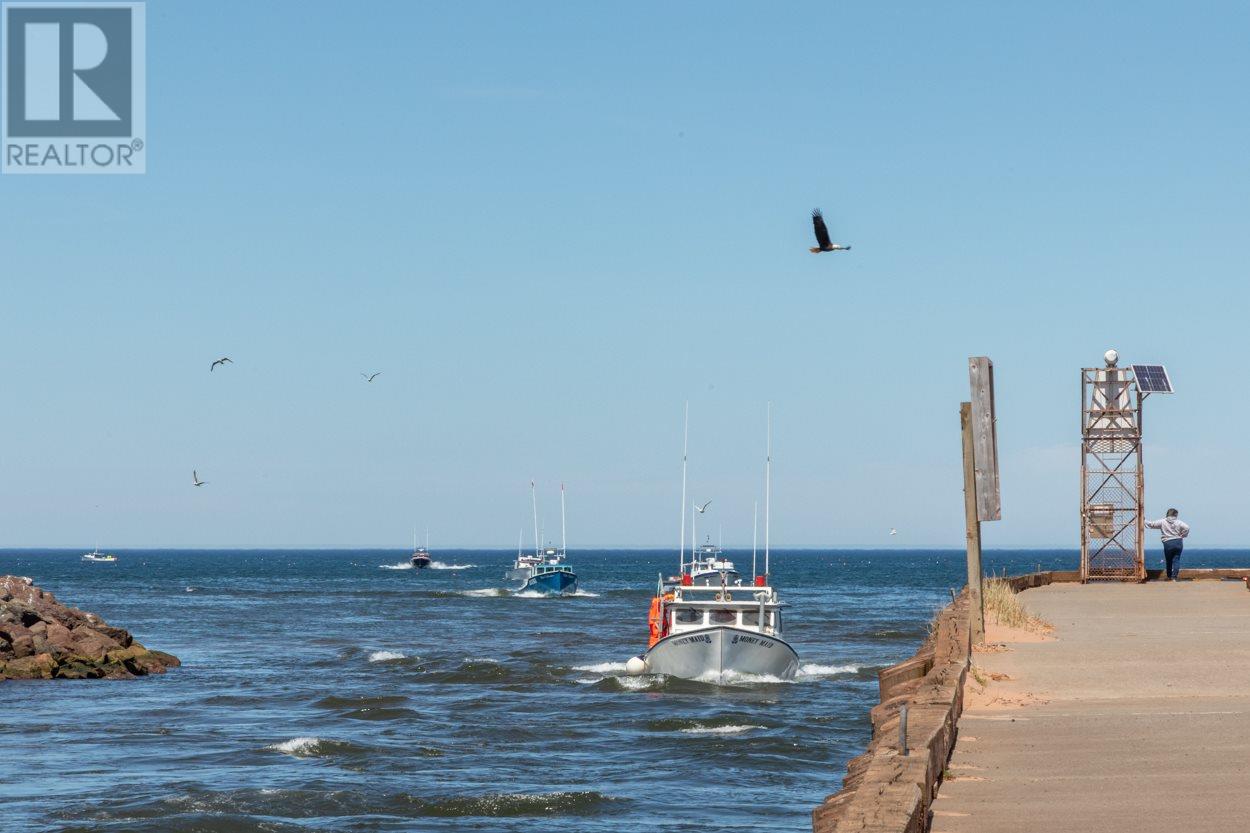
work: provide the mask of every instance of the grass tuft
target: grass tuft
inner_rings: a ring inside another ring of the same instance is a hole
[[[997,624],[1008,627],[1037,632],[1046,632],[1053,629],[1051,625],[1032,615],[1022,603],[1017,594],[1006,579],[993,577],[986,580],[983,585],[984,605],[987,617],[992,617]]]

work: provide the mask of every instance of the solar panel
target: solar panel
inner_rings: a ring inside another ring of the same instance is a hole
[[[1162,365],[1133,364],[1132,368],[1139,390],[1144,393],[1174,393],[1166,368]]]

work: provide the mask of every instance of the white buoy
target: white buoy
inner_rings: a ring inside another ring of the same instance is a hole
[[[626,673],[633,676],[638,676],[646,673],[646,664],[643,658],[638,655],[629,659],[626,664]]]

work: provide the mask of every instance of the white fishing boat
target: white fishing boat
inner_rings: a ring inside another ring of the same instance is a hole
[[[694,549],[693,556],[688,571],[695,586],[712,586],[720,584],[723,576],[727,585],[740,586],[742,579],[733,562],[724,556],[722,548],[710,542],[710,535],[705,543]]]
[[[429,533],[427,527],[426,534],[426,545],[422,547],[417,546],[416,532],[414,529],[414,550],[410,560],[413,567],[418,570],[428,568],[431,562],[431,557],[428,549]]]
[[[771,411],[770,406],[766,471],[764,573],[757,573],[753,554],[753,584],[729,583],[730,569],[718,570],[716,583],[696,584],[694,573],[701,563],[696,552],[689,563],[685,559],[686,454],[683,450],[682,528],[679,560],[682,570],[675,583],[665,584],[662,579],[652,600],[648,620],[650,635],[647,652],[627,662],[628,674],[660,674],[712,682],[725,682],[735,678],[788,680],[794,678],[800,662],[796,651],[783,637],[782,603],[776,588],[770,585],[769,551],[771,472]],[[715,563],[715,559],[703,559],[702,564]],[[716,558],[725,563],[718,552]]]
[[[93,551],[82,555],[81,559],[85,561],[94,562],[112,563],[117,561],[117,557],[113,554],[101,553],[97,545]]]
[[[517,557],[512,568],[504,573],[505,580],[520,582],[514,591],[554,596],[573,594],[577,589],[577,575],[569,565],[565,563],[567,548],[565,516],[564,487],[561,485],[562,546],[558,549],[550,545],[539,547],[540,536],[538,529],[535,484],[531,480],[531,489],[534,521],[535,549],[532,555],[523,553],[519,536]]]

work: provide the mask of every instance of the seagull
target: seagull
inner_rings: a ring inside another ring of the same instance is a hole
[[[206,484],[206,481],[201,481],[198,477],[198,473],[193,469],[193,486],[199,487]]]
[[[380,375],[380,372],[376,372],[371,374],[361,373],[362,378],[363,378],[368,382],[372,382],[376,376]]]
[[[832,243],[820,209],[818,208],[812,211],[812,220],[818,247],[810,248],[809,252],[816,253],[839,251],[849,251],[852,246]]]
[[[220,365],[224,365],[226,363],[233,363],[229,357],[223,357],[211,363],[210,368],[210,372],[214,370],[216,366]]]
[[[712,501],[710,500],[700,506],[695,503],[694,508],[701,514],[703,514]]]
[[[897,531],[895,528],[891,528],[889,532],[889,536],[893,536],[897,535]]]

